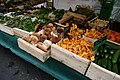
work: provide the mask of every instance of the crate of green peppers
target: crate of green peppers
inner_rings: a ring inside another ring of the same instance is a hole
[[[95,60],[96,61],[92,62],[91,63],[86,74],[86,76],[90,77],[91,79],[95,79],[99,80],[103,79],[104,80],[120,80],[120,46],[116,44],[110,43],[112,42],[107,41],[105,44],[98,48],[98,49],[95,55]]]

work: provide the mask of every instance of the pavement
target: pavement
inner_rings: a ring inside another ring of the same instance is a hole
[[[3,46],[0,45],[0,80],[56,80],[54,77],[48,74],[35,66],[29,63],[21,58],[17,56],[8,49],[3,47]]]

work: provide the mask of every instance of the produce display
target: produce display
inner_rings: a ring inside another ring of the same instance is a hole
[[[15,16],[11,18],[12,17],[3,16],[5,15],[0,15],[0,24],[3,24],[9,27],[14,28],[14,27],[27,31],[32,32],[30,31],[34,31],[34,29],[35,25],[39,23],[39,21],[36,17],[33,21],[32,19],[34,18],[30,17],[20,16]]]
[[[88,29],[90,30],[86,29],[86,33],[84,35],[87,37],[95,39],[98,39],[106,35],[107,35],[107,39],[111,41],[113,41],[119,43],[120,43],[120,33],[113,31],[109,29],[105,29],[100,31],[98,31],[94,29]]]
[[[55,13],[59,11],[64,13],[64,10],[54,10],[47,8],[41,8],[41,9],[34,12],[34,15],[35,13],[36,17],[34,17],[30,15],[23,15],[21,16],[13,14],[15,13],[7,15],[6,13],[6,15],[2,14],[0,16],[0,23],[2,24],[7,23],[5,25],[12,28],[16,27],[17,28],[30,32],[32,31],[33,33],[35,25],[38,24],[39,24],[40,21],[44,22],[42,23],[47,23],[49,21],[53,21],[51,19],[48,15],[50,14],[48,13],[54,12],[52,13],[56,16],[55,17],[54,19],[52,18],[54,20],[56,20],[62,18],[58,15],[62,15],[60,16],[64,15],[60,13]]]
[[[103,29],[108,27],[107,26],[109,22],[110,21],[107,21],[99,19],[94,20],[94,18],[92,22],[92,20],[90,21],[88,21],[88,25],[93,28],[97,30]]]
[[[39,11],[34,12],[35,15],[44,22],[46,22],[50,20],[57,20],[61,19],[64,14],[64,9],[58,9],[54,10],[49,8],[44,8],[44,7],[38,10]],[[51,16],[48,15],[52,14],[52,19]]]
[[[95,61],[94,62],[99,65],[103,67],[103,68],[107,68],[106,69],[116,73],[120,75],[120,46],[118,46],[112,43],[108,42],[106,42],[103,46],[99,47],[99,48],[96,54],[95,55]]]
[[[58,42],[57,45],[58,45],[65,49],[69,50],[69,51],[74,53],[78,55],[88,59],[92,61],[94,61],[94,55],[93,57],[94,54],[92,50],[93,45],[94,44],[86,40],[81,37],[81,34],[83,34],[83,31],[81,29],[77,28],[77,27],[74,23],[73,25],[70,29],[70,32],[67,34],[72,38],[68,39],[70,38],[66,38]]]
[[[33,8],[28,0],[24,0],[24,3],[23,0],[18,0],[17,1],[15,0],[16,1],[12,0],[7,1],[9,0],[5,0],[1,2],[0,3],[0,9],[2,13],[15,12],[16,12],[17,14],[18,10],[23,11],[31,9],[33,9]]]
[[[16,23],[15,27],[29,32],[34,31],[34,26],[38,23],[39,23],[38,19],[37,18],[33,21],[32,22],[32,18],[26,18],[20,21],[18,19],[19,24],[17,25]],[[9,26],[8,22],[7,25]],[[16,21],[15,20],[15,22],[16,22]]]
[[[14,27],[19,28],[23,30],[31,32],[32,31],[34,31],[34,28],[36,24],[39,24],[39,21],[43,21],[41,22],[46,23],[49,21],[53,21],[61,19],[64,13],[64,9],[56,9],[58,10],[49,8],[46,7],[46,8],[43,6],[42,5],[40,9],[40,7],[35,7],[29,2],[31,1],[25,0],[24,1],[24,2],[20,0],[14,1],[15,0],[11,0],[9,1],[1,1],[0,4],[0,23],[2,24],[6,23],[7,26],[12,28]],[[54,19],[53,17],[51,18],[52,17],[48,15],[50,14],[51,12],[53,16],[54,14]],[[6,18],[10,18],[10,20],[6,20]],[[36,18],[35,20],[31,20],[34,18]],[[21,16],[22,14],[22,18]]]
[[[84,15],[88,17],[94,14],[94,10],[91,8],[89,7],[91,6],[85,6],[77,5],[76,8],[77,9],[73,12],[78,13]]]
[[[76,24],[79,28],[84,28],[83,24],[86,22],[86,16],[84,15],[79,14],[68,11],[66,11],[63,16],[61,20],[59,20],[59,24],[60,22],[62,24],[70,27],[72,23]],[[66,25],[67,24],[69,25]]]
[[[104,36],[106,35],[94,29],[88,29],[90,30],[86,29],[86,33],[84,35],[87,37],[95,39],[98,39]]]
[[[44,51],[44,52],[48,52],[50,50],[50,46],[54,43],[59,46],[77,55],[87,59],[94,62],[95,63],[106,69],[116,73],[120,75],[120,32],[119,27],[119,21],[115,28],[114,26],[115,22],[111,23],[109,21],[105,20],[98,19],[98,16],[92,19],[89,17],[95,15],[93,10],[88,6],[84,6],[77,5],[75,11],[72,11],[72,8],[69,9],[69,11],[62,9],[55,9],[49,8],[42,6],[39,8],[33,7],[31,3],[27,0],[10,0],[6,2],[6,0],[3,2],[0,1],[0,24],[2,24],[11,28],[17,28],[30,32],[29,35],[22,37],[22,41],[23,40],[40,49]],[[87,40],[83,38],[83,35],[94,40],[98,40],[102,37],[107,36],[108,41],[97,49],[96,54],[94,50],[93,52],[94,42],[90,42]],[[58,22],[60,23],[55,23]]]
[[[52,43],[55,43],[59,41],[59,39],[60,41],[63,35],[63,28],[59,26],[55,25],[54,25],[51,23],[50,23],[48,24],[41,29],[40,31],[32,33],[30,35],[23,37],[23,41],[24,40],[33,45],[37,47],[46,52],[47,52]]]
[[[8,17],[7,17],[2,14],[0,14],[0,24],[4,24],[5,23],[12,18]]]

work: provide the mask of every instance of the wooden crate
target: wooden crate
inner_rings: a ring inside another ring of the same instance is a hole
[[[50,57],[50,51],[47,52],[47,53],[43,51],[32,45],[24,40],[20,38],[18,40],[18,46],[23,50],[35,57],[41,61],[44,62]]]
[[[30,3],[33,5],[40,4],[46,2],[48,0],[30,0]]]
[[[90,38],[83,35],[82,38],[83,38],[89,41],[90,42],[94,42],[98,40],[96,39]],[[120,43],[115,42],[107,39],[107,41],[117,45],[120,45]]]
[[[0,24],[0,30],[10,35],[14,35],[13,28],[7,27],[9,26],[5,26],[2,24]]]
[[[82,38],[83,38],[89,41],[90,42],[94,42],[98,40],[96,39],[90,38],[83,35]]]
[[[112,80],[120,80],[120,75],[116,74],[114,79]]]
[[[20,37],[23,37],[29,35],[29,31],[28,33],[27,31],[16,28],[13,28],[14,34]]]
[[[117,79],[116,73],[114,73],[104,68],[103,68],[96,64],[92,62],[91,63],[87,71],[86,76],[93,80],[114,80],[114,78],[115,80],[119,80],[120,79]],[[116,79],[115,79],[115,77],[116,75]]]
[[[51,57],[57,60],[70,67],[71,68],[72,68],[77,71],[81,73],[81,74],[85,74],[86,70],[87,70],[88,66],[90,63],[90,61],[75,54],[63,48],[58,46],[59,45],[53,44],[51,46]]]
[[[115,42],[110,40],[107,40],[107,41],[120,46],[120,43]]]

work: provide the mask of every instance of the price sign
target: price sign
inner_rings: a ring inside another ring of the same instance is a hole
[[[92,50],[94,51],[104,44],[106,42],[107,36],[103,36],[105,37],[102,37],[96,41],[94,42],[94,46]]]

